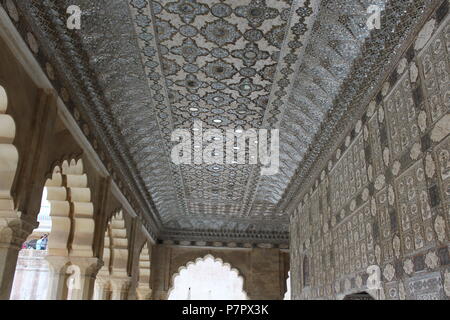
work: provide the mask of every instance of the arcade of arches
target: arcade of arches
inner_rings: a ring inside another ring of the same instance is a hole
[[[378,299],[450,299],[450,21],[448,0],[378,1],[315,0],[311,1],[204,1],[116,0],[108,11],[109,1],[61,0],[26,1],[0,0],[0,299],[110,300],[195,299],[350,299],[354,296]],[[193,119],[201,119],[207,127],[221,130],[235,127],[280,129],[279,171],[274,175],[260,175],[260,165],[176,165],[170,161],[171,129],[188,127]],[[380,28],[367,30],[367,8],[372,2],[384,7]],[[78,5],[83,13],[79,30],[65,29],[68,5]],[[209,268],[216,271],[204,274],[215,286],[204,283],[199,287],[185,276]],[[40,249],[44,234],[48,234],[48,242]]]

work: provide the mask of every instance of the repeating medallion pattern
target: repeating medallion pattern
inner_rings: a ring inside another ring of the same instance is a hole
[[[436,130],[441,132],[440,122],[447,121],[450,114],[445,102],[440,98],[446,94],[446,79],[448,75],[450,17],[447,7],[443,4],[436,7],[428,21],[424,20],[418,37],[412,37],[386,79],[365,106],[364,113],[353,122],[346,134],[337,142],[332,154],[322,166],[314,181],[305,188],[300,202],[292,213],[290,235],[292,288],[295,299],[315,299],[319,298],[340,299],[349,294],[364,291],[378,294],[378,299],[412,299],[425,300],[450,299],[447,288],[450,265],[450,230],[448,185],[449,151],[450,131],[433,135]],[[374,269],[379,270],[380,287],[372,292],[368,280]],[[434,71],[435,66],[440,66],[440,71]],[[422,72],[417,72],[417,64]]]
[[[281,243],[287,243],[289,221],[286,210],[302,185],[310,178],[309,171],[322,155],[317,149],[325,147],[339,120],[376,86],[376,80],[384,73],[383,67],[428,6],[417,0],[412,7],[403,2],[382,0],[350,2],[343,0],[322,1],[308,0],[97,0],[46,0],[29,2],[2,0],[10,8],[12,2],[18,10],[9,10],[22,31],[27,30],[23,36],[66,102],[72,102],[70,110],[121,188],[138,208],[139,214],[151,216],[146,225],[162,239],[211,239]],[[333,175],[324,179],[311,199],[312,220],[321,230],[330,229],[357,209],[376,193],[375,205],[385,212],[381,225],[388,225],[392,199],[396,197],[402,175],[393,179],[385,171],[390,164],[404,175],[405,150],[412,156],[411,163],[420,160],[419,130],[430,122],[437,123],[446,111],[438,101],[446,101],[447,91],[444,80],[447,66],[440,62],[448,47],[442,44],[447,39],[444,33],[418,61],[415,78],[424,76],[430,85],[424,89],[427,109],[415,112],[405,128],[410,131],[396,134],[397,124],[404,123],[405,111],[413,111],[419,95],[413,89],[416,85],[414,76],[403,76],[401,83],[382,98],[384,106],[370,121],[370,130],[359,127],[339,153]],[[223,131],[230,128],[280,128],[280,170],[277,175],[261,177],[259,165],[174,165],[170,159],[172,130],[178,128],[191,128],[194,119],[202,120],[206,127]],[[368,17],[367,6],[377,4],[387,9],[386,29],[369,32],[365,23]],[[69,31],[63,28],[67,5],[79,5],[83,12],[81,31]],[[442,219],[433,219],[428,226],[442,231]],[[446,159],[444,141],[435,166]],[[367,165],[367,138],[374,144]],[[384,250],[375,246],[371,249],[375,260]],[[382,125],[384,111],[395,114]],[[397,248],[386,233],[385,245]],[[350,179],[343,189],[344,176]],[[446,182],[447,175],[437,171]],[[406,142],[405,134],[414,136]],[[429,157],[438,157],[434,151]]]

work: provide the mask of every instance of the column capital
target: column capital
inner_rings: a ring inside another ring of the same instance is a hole
[[[65,273],[65,270],[69,264],[70,260],[67,256],[47,255],[45,258],[48,262],[49,265],[54,272],[59,273]]]
[[[111,276],[109,279],[112,287],[115,290],[119,290],[123,291],[124,290],[128,290],[131,284],[131,277],[128,276],[126,277]]]
[[[5,248],[14,248],[20,250],[23,242],[25,241],[27,237],[37,225],[37,222],[33,222],[26,220],[20,218],[20,212],[12,211],[5,212],[0,210],[0,247]]]
[[[103,261],[101,259],[94,257],[83,257],[69,256],[69,260],[71,264],[79,267],[80,269],[81,274],[85,275],[94,276],[94,278],[103,265]]]
[[[152,290],[147,283],[139,283],[136,289],[137,296],[139,300],[151,300],[152,298]]]

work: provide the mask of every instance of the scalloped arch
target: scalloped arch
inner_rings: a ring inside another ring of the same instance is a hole
[[[105,232],[103,256],[104,265],[101,270],[104,276],[118,275],[123,276],[127,276],[128,254],[128,239],[126,225],[123,216],[123,212],[121,209],[115,211],[107,225]]]
[[[232,267],[231,263],[225,262],[221,257],[215,257],[209,253],[204,256],[196,258],[194,261],[190,260],[186,264],[179,267],[177,272],[172,275],[170,282],[170,288],[168,291],[167,296],[168,298],[174,289],[175,285],[175,280],[180,274],[182,270],[187,270],[189,266],[194,265],[200,262],[203,262],[209,258],[215,262],[219,262],[223,268],[228,269],[229,272],[235,273],[237,277],[242,283],[242,291],[247,299],[249,298],[245,289],[245,279],[241,272],[240,272],[238,268]]]
[[[52,162],[50,167],[46,175],[48,179],[52,177],[52,175],[55,171],[56,170],[60,170],[60,173],[64,165],[66,167],[72,163],[73,165],[74,161],[76,163],[80,161],[82,162],[82,153],[74,153],[72,154],[68,154],[63,156],[59,159],[57,159]]]
[[[139,257],[139,273],[138,282],[146,285],[149,284],[150,280],[151,268],[151,260],[150,255],[151,249],[149,247],[147,242],[146,241],[141,249]]]
[[[52,229],[49,238],[48,246],[50,255],[59,255],[88,256],[93,256],[92,246],[94,235],[95,223],[93,218],[94,208],[91,197],[91,191],[88,185],[88,179],[87,175],[84,171],[84,167],[82,159],[73,158],[59,161],[54,167],[52,171],[51,177],[47,179],[45,186],[47,189],[47,199],[50,203],[50,215],[52,223]]]

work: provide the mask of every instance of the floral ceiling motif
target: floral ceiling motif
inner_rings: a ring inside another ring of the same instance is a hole
[[[130,0],[129,4],[140,46],[153,97],[159,104],[158,109],[165,112],[159,114],[160,125],[170,117],[170,128],[191,128],[194,119],[200,119],[210,128],[226,129],[240,127],[244,129],[259,128],[263,126],[275,127],[275,123],[264,122],[275,77],[283,55],[279,53],[286,38],[291,40],[290,45],[298,51],[302,46],[301,40],[305,40],[308,29],[305,22],[312,24],[313,5],[307,2],[285,0],[279,1],[253,0],[249,1],[221,1],[216,2],[197,0],[171,2]],[[172,172],[172,178],[178,187],[177,192],[183,216],[175,215],[166,216],[170,228],[199,226],[200,221],[191,222],[192,217],[199,217],[203,223],[205,218],[212,219],[210,223],[215,224],[214,216],[231,217],[246,217],[251,194],[257,187],[257,183],[250,181],[252,165],[232,165],[222,166],[217,170],[209,170],[207,166],[192,166],[184,165]],[[295,31],[289,32],[291,10],[299,8],[308,9],[294,14],[292,21],[298,21]],[[267,220],[280,219],[286,229],[286,216],[273,212]],[[160,87],[166,87],[167,96],[158,100],[154,97],[160,95]],[[164,135],[166,144],[170,146],[170,132]],[[249,224],[244,223],[232,227],[238,229]],[[281,79],[288,84],[289,73]],[[298,33],[296,37],[288,36],[294,32]],[[300,29],[298,22],[305,26]],[[160,74],[156,79],[155,72]]]
[[[87,96],[95,93],[103,98],[88,101],[79,97],[82,92],[72,92],[100,135],[112,154],[113,162],[127,178],[127,184],[136,189],[143,203],[149,203],[161,225],[159,232],[162,238],[186,237],[208,231],[211,237],[257,239],[256,234],[266,234],[261,241],[284,243],[288,238],[288,216],[279,206],[288,192],[298,187],[289,185],[311,146],[313,139],[321,133],[321,126],[347,79],[351,79],[353,62],[359,59],[371,33],[367,29],[367,7],[372,4],[385,5],[385,0],[348,1],[344,0],[181,0],[177,1],[151,0],[43,0],[42,3],[17,2],[19,8],[24,11],[35,30],[38,40],[49,56],[54,56],[53,67],[68,81],[72,81],[67,71],[80,64],[89,65],[89,70],[78,68],[80,75],[76,83],[82,86],[92,78],[100,87],[85,86],[83,94]],[[172,129],[191,128],[194,119],[201,119],[207,128],[223,130],[231,128],[280,128],[280,171],[278,175],[261,177],[259,165],[225,165],[214,167],[207,165],[174,165],[170,158]],[[78,5],[83,11],[81,30],[71,33],[58,27],[53,30],[47,26],[65,17],[67,5]],[[54,45],[54,37],[59,37],[64,44],[83,53],[83,61],[77,60],[68,52],[57,53],[60,48]],[[389,12],[401,18],[402,7],[393,1]],[[379,37],[391,37],[380,33]]]

